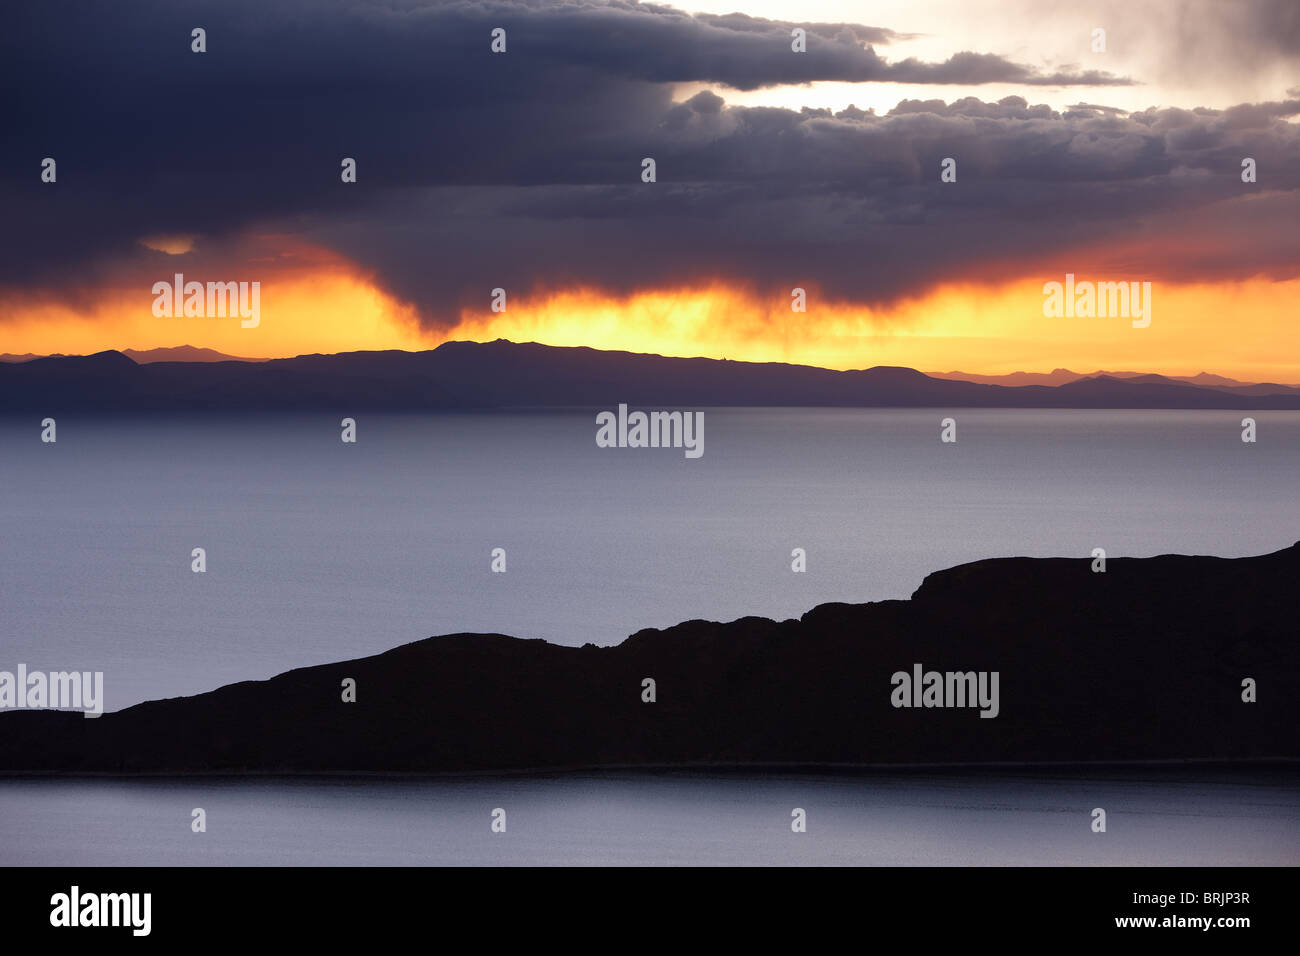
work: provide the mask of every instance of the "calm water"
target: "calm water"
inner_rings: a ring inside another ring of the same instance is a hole
[[[940,410],[707,410],[704,457],[688,461],[679,449],[597,449],[592,412],[359,416],[359,443],[340,443],[337,415],[59,420],[57,445],[41,444],[36,421],[0,419],[0,668],[103,670],[109,710],[150,698],[192,694],[238,680],[266,678],[290,668],[372,654],[437,633],[493,631],[569,644],[615,643],[644,626],[664,627],[690,618],[796,617],[820,602],[907,598],[929,571],[992,555],[1086,555],[1098,545],[1114,556],[1186,552],[1236,556],[1273,551],[1300,539],[1300,412],[1257,412],[1261,439],[1253,446],[1239,441],[1241,412],[959,411],[957,445],[938,442]],[[489,573],[493,547],[507,549],[507,574]],[[790,573],[790,551],[807,549],[808,573]],[[191,548],[207,549],[207,573],[190,572]]]
[[[1300,863],[1300,783],[1295,773],[1148,770],[1097,772],[1085,779],[1063,774],[873,774],[858,776],[726,776],[682,773],[438,779],[150,780],[0,780],[0,865],[477,865],[827,864],[832,865],[1292,865]],[[192,808],[207,811],[207,833],[190,832]],[[1107,833],[1091,832],[1091,810],[1107,809]],[[806,810],[807,832],[791,832],[791,810]],[[493,809],[506,810],[506,833],[490,832]]]

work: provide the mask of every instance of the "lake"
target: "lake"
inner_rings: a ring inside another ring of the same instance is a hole
[[[1150,768],[1105,770],[930,772],[841,774],[589,773],[566,775],[396,779],[387,777],[144,779],[13,779],[0,781],[0,865],[130,866],[135,865],[838,865],[1295,865],[1300,862],[1300,772],[1289,771]],[[1091,832],[1091,811],[1098,806],[1108,811],[1106,833]],[[191,832],[191,812],[197,806],[206,812],[206,833]],[[795,807],[806,813],[806,833],[790,829]],[[505,810],[505,833],[491,832],[492,812]]]
[[[821,602],[907,598],[930,571],[990,556],[1085,556],[1100,546],[1113,558],[1175,552],[1239,556],[1273,551],[1300,539],[1300,412],[1260,412],[1257,444],[1240,442],[1240,412],[878,409],[707,409],[703,457],[688,460],[681,449],[598,449],[592,411],[358,415],[358,443],[340,442],[339,415],[59,417],[57,444],[41,444],[38,421],[0,418],[0,669],[103,671],[109,711],[151,698],[192,694],[302,666],[356,658],[439,633],[493,631],[573,645],[615,643],[637,630],[696,618],[797,617]],[[940,419],[952,413],[959,424],[956,444],[939,442]],[[507,573],[490,572],[491,551],[505,548]],[[791,550],[807,552],[807,573],[791,573]],[[191,572],[191,551],[206,549],[206,572]]]

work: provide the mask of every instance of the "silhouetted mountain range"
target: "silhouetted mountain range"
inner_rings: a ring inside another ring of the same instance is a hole
[[[918,764],[1063,761],[1260,760],[1300,758],[1300,648],[1296,636],[1300,543],[1271,555],[1234,559],[1181,556],[1110,560],[1105,573],[1093,573],[1088,558],[985,560],[930,574],[909,601],[821,605],[796,620],[742,619],[724,624],[696,621],[636,633],[616,646],[574,648],[492,634],[460,634],[421,640],[372,657],[291,671],[268,680],[233,684],[199,696],[149,702],[91,720],[73,712],[21,711],[0,714],[0,772],[425,772],[695,764]],[[974,707],[895,707],[893,675],[919,666],[941,672],[998,672],[998,716],[984,719]],[[343,703],[341,687],[347,677],[356,681],[356,702]],[[1245,678],[1257,681],[1258,702],[1242,701]],[[644,679],[655,680],[656,701],[643,701]]]
[[[233,356],[207,348],[200,348],[188,345],[172,347],[162,347],[145,350],[125,349],[121,352],[138,364],[146,364],[163,361],[186,362],[205,362],[228,361],[261,362],[267,359]],[[0,362],[16,363],[30,361],[37,358],[50,357],[60,358],[69,356],[58,354],[45,356],[28,353],[24,354],[0,353]]]
[[[1056,386],[1083,379],[1104,376],[1122,379],[1136,383],[1188,384],[1222,390],[1229,393],[1255,395],[1300,393],[1300,386],[1271,383],[1249,383],[1202,371],[1194,376],[1168,376],[1130,371],[1111,371],[1101,370],[1091,373],[1082,373],[1063,368],[1058,368],[1048,373],[1019,372],[997,375],[989,375],[957,371],[929,373],[931,377],[1008,386],[1043,385]]]
[[[849,372],[775,363],[754,363],[512,343],[499,339],[492,343],[454,342],[423,352],[383,351],[312,355],[264,361],[154,362],[142,365],[116,350],[79,357],[42,358],[18,364],[0,364],[0,411],[26,411],[43,414],[90,410],[331,410],[490,408],[538,406],[609,407],[617,403],[661,407],[708,406],[995,407],[1300,409],[1300,391],[1265,395],[1239,394],[1231,388],[1198,386],[1150,375],[1137,380],[1098,376],[1052,386],[1011,387],[934,378],[908,368],[884,366]]]

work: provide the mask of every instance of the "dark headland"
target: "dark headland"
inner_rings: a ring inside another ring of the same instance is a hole
[[[417,641],[374,657],[289,671],[270,680],[238,683],[198,696],[149,702],[91,720],[72,712],[13,711],[0,714],[0,772],[261,772],[452,772],[614,766],[799,764],[803,765],[1205,760],[1244,761],[1300,759],[1300,660],[1299,544],[1273,554],[1235,559],[1185,555],[1109,560],[1105,573],[1092,573],[1089,559],[990,559],[930,574],[909,601],[821,605],[794,621],[747,618],[723,624],[698,621],[636,633],[617,646],[572,648],[499,635],[458,634]],[[984,719],[974,707],[894,708],[891,676],[919,664],[927,671],[999,672],[998,715]],[[356,680],[357,702],[342,702],[343,679]],[[1242,701],[1245,678],[1257,682],[1257,702]],[[656,681],[656,702],[643,702],[642,681]]]

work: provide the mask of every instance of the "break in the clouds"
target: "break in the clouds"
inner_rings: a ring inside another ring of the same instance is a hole
[[[229,276],[277,267],[268,236],[345,256],[436,327],[498,285],[521,291],[579,285],[617,292],[717,278],[760,287],[812,286],[841,299],[875,303],[919,292],[941,280],[1013,278],[1077,249],[1146,244],[1145,266],[1161,275],[1196,279],[1295,275],[1300,258],[1296,195],[1300,185],[1300,101],[1289,95],[1225,110],[1154,108],[1132,114],[1105,106],[1105,89],[1138,80],[1093,69],[1041,70],[990,51],[963,51],[935,63],[877,53],[904,38],[886,25],[808,24],[808,52],[790,52],[791,23],[738,15],[691,15],[660,5],[552,0],[512,3],[225,2],[217,4],[52,2],[9,13],[0,53],[18,92],[3,132],[5,223],[0,278],[10,296],[90,294],[106,285],[148,283],[180,261]],[[821,80],[953,85],[952,100],[906,100],[887,113],[727,106],[727,92]],[[1032,103],[1033,88],[1080,85],[1080,105],[1061,111]],[[973,94],[987,83],[1023,85],[1026,93],[988,102]],[[186,236],[188,252],[173,256],[145,243],[155,236]],[[39,183],[39,163],[46,155],[58,159],[57,188]],[[1244,187],[1238,173],[1246,155],[1257,160],[1259,184]],[[716,87],[678,103],[676,86],[701,81]],[[340,184],[340,158],[355,157],[360,181]],[[957,159],[958,184],[938,182],[943,157]],[[506,28],[508,53],[490,53],[490,31]],[[190,52],[190,29],[206,29],[208,52]],[[642,158],[656,159],[658,182],[640,182]]]
[[[816,81],[916,83],[954,85],[1009,83],[1049,86],[1129,84],[1131,80],[1100,70],[1063,70],[1044,72],[992,53],[958,52],[941,62],[927,63],[911,57],[894,63],[876,53],[874,46],[908,38],[889,29],[844,23],[824,24],[771,20],[734,13],[725,15],[691,14],[666,6],[608,0],[541,0],[525,5],[522,36],[536,54],[568,65],[595,68],[606,74],[656,82],[711,82],[743,90]],[[497,24],[518,18],[520,9],[482,3],[471,8]],[[793,28],[799,27],[806,32],[806,55],[790,56]]]

